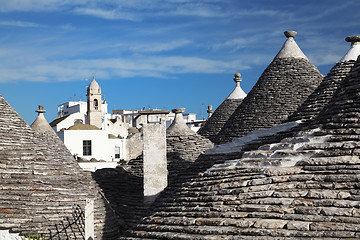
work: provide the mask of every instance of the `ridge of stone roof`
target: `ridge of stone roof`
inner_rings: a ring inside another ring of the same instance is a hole
[[[296,110],[317,87],[324,77],[319,71],[307,58],[290,56],[286,57],[282,57],[277,56],[264,71],[253,88],[224,125],[220,132],[215,136],[213,141],[217,144],[228,142],[237,137],[241,137],[254,130],[271,127],[284,121]]]

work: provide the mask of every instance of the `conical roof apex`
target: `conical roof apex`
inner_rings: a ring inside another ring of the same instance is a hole
[[[356,61],[358,57],[360,54],[360,36],[350,36],[345,39],[347,42],[351,42],[351,46],[349,50],[348,51],[339,62],[344,62],[354,60],[352,61]]]
[[[276,58],[293,58],[308,59],[299,47],[295,41],[294,38],[296,36],[297,32],[293,31],[286,31],[285,30],[284,35],[288,38],[279,52],[275,57]]]

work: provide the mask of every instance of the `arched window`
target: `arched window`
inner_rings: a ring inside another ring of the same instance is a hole
[[[94,99],[94,109],[97,110],[98,110],[98,100],[96,99]]]

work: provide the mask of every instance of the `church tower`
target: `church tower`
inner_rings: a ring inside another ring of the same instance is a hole
[[[93,75],[93,79],[89,86],[87,90],[87,124],[93,125],[101,129],[102,127],[102,102],[101,89],[99,85],[96,81],[94,76]]]

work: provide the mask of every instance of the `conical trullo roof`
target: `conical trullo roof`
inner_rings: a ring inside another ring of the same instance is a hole
[[[296,121],[302,121],[299,125],[288,130],[281,132],[270,137],[262,138],[259,142],[248,144],[242,148],[247,150],[254,149],[266,143],[275,143],[280,141],[284,138],[294,136],[298,132],[302,130],[307,129],[309,125],[313,125],[313,120],[323,109],[329,102],[340,85],[340,84],[347,76],[355,64],[357,58],[360,54],[360,47],[353,47],[355,46],[359,46],[360,36],[352,36],[345,39],[347,42],[351,42],[351,46],[349,50],[339,62],[333,67],[315,90],[309,96],[304,102],[285,122],[290,123]]]
[[[169,176],[169,182],[172,182],[173,179],[187,167],[198,158],[199,155],[204,153],[206,149],[212,148],[213,144],[210,140],[196,133],[189,128],[184,121],[182,113],[185,111],[185,108],[179,108],[171,110],[176,114],[173,122],[166,132],[167,146],[167,156]]]
[[[47,111],[45,110],[44,110],[42,105],[39,105],[39,109],[35,111],[38,113],[38,117],[36,119],[30,126],[33,130],[40,132],[53,132],[53,130],[45,118],[44,113]]]
[[[360,121],[360,57],[352,70],[341,84],[331,100],[314,120],[317,124],[306,131],[299,132],[297,136],[277,145],[262,146],[262,149],[269,148],[282,151],[291,150],[297,154],[288,159],[284,158],[282,154],[258,157],[249,155],[220,165],[216,165],[182,185],[175,193],[156,208],[154,214],[146,218],[128,236],[132,239],[157,238],[168,239],[245,239],[358,239],[360,235],[360,196],[359,187],[360,165]]]
[[[95,200],[95,237],[100,238],[104,236],[116,237],[118,230],[116,224],[116,220],[113,215],[106,211],[106,204],[99,194],[95,182],[86,177],[64,145],[53,131],[33,131],[0,95],[0,186],[0,228],[9,230],[16,233],[33,235],[37,233],[44,233],[46,237],[55,236],[59,238],[66,238],[66,234],[79,238],[84,235],[83,228],[73,228],[72,232],[67,224],[74,221],[74,211],[77,206],[81,213],[84,209],[88,200]],[[61,235],[56,235],[64,226],[69,228],[66,233],[62,231]],[[101,201],[101,205],[97,204]],[[110,218],[113,222],[109,222]]]
[[[287,121],[291,121],[300,120],[307,121],[312,119],[318,115],[318,114],[330,100],[337,89],[341,82],[347,75],[350,71],[354,65],[357,58],[360,54],[360,36],[352,36],[345,39],[348,42],[352,42],[349,50],[344,56],[330,71],[317,88],[304,102],[289,118]]]
[[[213,141],[215,137],[223,127],[226,122],[234,112],[241,103],[246,96],[245,92],[240,88],[241,77],[240,73],[236,73],[234,79],[236,83],[236,87],[232,92],[222,103],[215,111],[211,116],[199,130],[197,133]]]
[[[268,128],[280,123],[288,118],[316,88],[324,77],[318,70],[306,57],[302,52],[294,40],[296,32],[292,31],[286,31],[285,34],[288,38],[283,47],[263,73],[253,88],[247,96],[226,123],[223,128],[216,137],[215,143],[222,143],[231,141],[235,137],[240,137],[253,130],[264,128]]]

